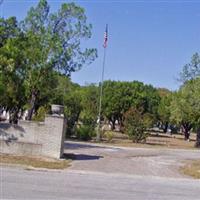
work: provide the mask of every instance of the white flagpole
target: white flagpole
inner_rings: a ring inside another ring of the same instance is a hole
[[[97,139],[96,137],[97,141],[100,141],[101,137],[100,129],[101,123],[101,114],[102,102],[103,88],[104,76],[105,62],[106,52],[106,48],[104,48],[103,64],[102,71],[100,90],[99,105],[98,121],[97,137]]]
[[[107,44],[104,44],[105,45],[104,47],[103,62],[102,71],[100,90],[99,105],[98,121],[97,134],[96,140],[99,142],[101,139],[101,130],[100,132],[101,124],[101,117],[102,101],[103,89],[104,77],[105,65],[106,51]],[[107,26],[106,24],[106,33],[104,34],[107,34],[108,24]],[[105,36],[108,37],[107,35]],[[105,42],[107,43],[107,41]]]

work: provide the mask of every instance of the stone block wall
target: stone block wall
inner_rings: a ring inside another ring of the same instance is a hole
[[[53,116],[49,115],[45,117],[45,121],[43,122],[23,121],[19,121],[18,125],[14,125],[7,123],[0,123],[0,153],[4,153],[20,155],[41,156],[56,158],[60,158],[62,156],[64,149],[64,142],[66,123],[64,117],[60,116]]]

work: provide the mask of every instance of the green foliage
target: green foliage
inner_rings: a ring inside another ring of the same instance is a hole
[[[93,126],[89,125],[83,125],[85,124],[81,125],[78,129],[77,127],[77,138],[85,141],[92,139],[93,136],[94,138],[95,134],[95,130]]]
[[[36,61],[34,67],[41,67],[48,66],[65,74],[65,75],[69,75],[73,72],[80,69],[84,64],[88,64],[96,58],[96,49],[88,49],[82,50],[80,45],[82,39],[87,39],[91,37],[91,25],[87,24],[87,20],[84,9],[78,6],[74,3],[66,3],[62,4],[60,8],[57,12],[51,13],[50,8],[46,0],[40,0],[37,6],[30,9],[28,13],[26,18],[22,22],[22,27],[24,31],[32,36],[33,34],[37,36],[34,41],[34,46],[40,48],[39,58],[43,58]]]
[[[162,97],[158,108],[158,112],[159,118],[163,123],[171,121],[170,120],[170,111],[171,97],[172,99],[171,95],[163,97]]]
[[[31,118],[31,112],[35,109],[35,105],[40,97],[41,91],[45,88],[46,91],[50,91],[44,86],[50,86],[51,89],[56,84],[51,84],[54,80],[52,82],[52,71],[57,71],[66,75],[70,76],[71,73],[80,69],[85,64],[92,62],[96,57],[96,49],[85,49],[83,52],[80,47],[82,39],[90,38],[91,34],[91,26],[87,25],[86,18],[84,11],[81,7],[77,6],[73,3],[66,4],[62,4],[60,9],[54,13],[50,13],[50,8],[46,0],[41,0],[36,7],[32,7],[24,21],[21,22],[23,30],[30,38],[30,51],[25,50],[32,53],[27,55],[29,62],[30,72],[27,81],[28,95],[30,99],[30,112],[29,118]],[[46,77],[50,77],[49,81]]]
[[[196,53],[192,56],[191,61],[191,62],[185,65],[183,68],[182,72],[180,74],[180,81],[184,83],[185,83],[190,80],[194,79],[198,77],[200,77],[200,57],[198,53]]]
[[[98,111],[98,88],[94,85],[92,84],[81,88],[80,92],[81,100],[81,105],[82,109],[80,115],[80,119],[84,124],[93,125],[93,127],[96,123]]]
[[[187,105],[188,117],[189,117],[191,122],[193,123],[196,128],[199,128],[200,126],[200,78],[196,78],[196,79],[190,81],[181,88],[182,93],[184,97],[187,101]],[[182,101],[183,103],[183,100]]]
[[[59,73],[55,73],[55,80],[54,84],[56,87],[51,90],[52,95],[53,93],[50,103],[52,104],[65,105],[65,100],[68,95],[71,95],[71,93],[73,90],[73,84],[68,76],[67,78],[66,76]]]
[[[145,131],[149,123],[147,119],[148,117],[144,115],[142,115],[142,112],[137,109],[135,109],[131,108],[130,110],[125,113],[125,123],[124,121],[125,128],[125,132],[129,137],[129,138],[133,140],[133,142],[137,142],[135,143],[141,142],[145,142],[147,137],[148,137],[148,133],[146,132]]]
[[[82,140],[88,140],[95,136],[95,129],[97,116],[97,112],[98,92],[98,88],[94,85],[92,84],[81,88],[79,91],[79,98],[81,99],[80,104],[81,111],[80,113],[79,120],[82,124],[77,130],[77,137]]]
[[[112,131],[106,131],[104,134],[104,135],[109,143],[110,142],[113,140],[114,135]]]
[[[96,49],[81,48],[82,44],[82,41],[91,37],[91,25],[87,24],[87,20],[84,9],[74,4],[75,3],[62,4],[60,9],[56,12],[50,14],[50,7],[46,0],[40,0],[37,6],[30,9],[26,17],[22,22],[18,23],[15,17],[13,17],[6,19],[0,18],[0,91],[2,92],[1,99],[1,106],[5,107],[9,109],[14,108],[16,113],[23,109],[23,107],[29,107],[29,114],[28,118],[31,119],[33,113],[36,112],[39,107],[48,105],[52,101],[63,102],[63,95],[57,92],[58,96],[54,97],[54,89],[61,86],[57,85],[62,81],[56,79],[62,74],[69,76],[74,72],[80,69],[84,65],[90,64],[97,56]],[[6,91],[1,85],[5,84]]]
[[[171,104],[170,108],[171,110],[171,120],[177,123],[188,122],[188,123],[194,121],[195,117],[195,104],[199,105],[198,104],[196,101],[195,94],[196,93],[191,86],[194,84],[187,83],[187,84],[182,87],[178,92],[174,93]]]
[[[150,85],[144,85],[143,83],[136,81],[130,82],[110,81],[106,81],[103,88],[104,94],[102,102],[103,111],[103,115],[114,125],[116,120],[122,125],[123,125],[124,119],[124,113],[130,109],[132,107],[141,108],[142,106],[143,112],[144,113],[148,113],[152,115],[152,119],[156,121],[157,115],[157,109],[159,104],[160,98],[158,93],[157,90]]]
[[[76,127],[76,123],[78,122],[81,110],[82,110],[81,104],[81,100],[79,91],[78,90],[76,91],[70,92],[65,96],[64,103],[65,107],[64,112],[65,116],[67,119],[67,129],[66,136],[68,137],[74,134],[75,134]]]
[[[157,91],[160,97],[162,98],[170,95],[172,92],[166,88],[158,88]]]
[[[200,78],[198,78],[187,82],[181,87],[179,91],[174,94],[171,104],[170,109],[171,107],[171,120],[183,126],[186,134],[192,128],[198,128],[200,123],[200,96]],[[188,136],[185,137],[188,138]]]
[[[49,109],[43,106],[41,106],[37,111],[35,115],[33,116],[33,120],[36,121],[44,121],[45,120],[45,116],[49,111]]]
[[[55,84],[57,87],[52,90],[51,91],[53,96],[52,97],[50,100],[50,104],[55,104],[64,105],[64,114],[67,119],[67,127],[66,136],[69,137],[74,134],[75,134],[75,129],[76,129],[75,125],[77,121],[78,123],[79,116],[82,109],[81,102],[81,97],[80,86],[77,84],[72,83],[69,77],[67,77],[58,73],[56,73],[55,76],[56,76],[56,80]]]
[[[1,26],[0,31],[3,36],[0,46],[0,86],[1,94],[0,101],[1,99],[0,105],[10,111],[12,117],[11,121],[16,123],[17,119],[17,115],[20,110],[23,110],[23,107],[27,100],[25,94],[24,96],[25,90],[25,86],[24,81],[26,72],[25,57],[26,59],[25,53],[20,50],[26,48],[26,44],[24,35],[20,33],[16,24],[16,18],[5,20],[1,18],[0,20]],[[12,31],[7,29],[13,24]]]
[[[164,124],[164,128],[163,131],[166,132],[167,132],[167,129],[170,122],[170,118],[171,112],[169,111],[171,111],[170,107],[172,99],[172,92],[168,91],[170,90],[162,89],[158,89],[159,94],[161,99],[158,107],[158,117],[159,121],[163,126]]]
[[[19,32],[18,24],[16,18],[17,17],[11,17],[7,19],[1,18],[0,19],[0,37],[1,35],[0,40],[0,48],[6,43],[7,39],[12,38],[18,36]]]
[[[199,130],[200,124],[200,103],[199,105],[200,99],[200,57],[198,53],[195,53],[192,57],[191,62],[185,65],[180,75],[180,80],[181,80],[183,84],[178,92],[175,94],[171,104],[172,113],[171,114],[171,119],[179,123],[183,126],[185,134],[185,139],[189,138],[189,134],[188,133],[192,127],[195,130]],[[200,143],[199,138],[197,133],[197,142],[196,146],[200,146],[197,144]]]

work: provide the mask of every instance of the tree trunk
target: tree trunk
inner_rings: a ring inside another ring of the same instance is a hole
[[[35,91],[33,91],[31,97],[30,104],[31,106],[29,110],[28,109],[28,113],[27,120],[31,120],[32,118],[33,113],[35,108],[36,102],[36,98],[37,96]]]
[[[189,140],[190,135],[191,125],[189,123],[185,123],[183,124],[183,128],[185,139],[185,140]]]
[[[170,123],[166,122],[163,130],[164,133],[167,133],[168,125]]]
[[[197,131],[196,141],[195,146],[195,147],[200,148],[200,127]]]
[[[118,120],[120,132],[124,133],[124,127],[123,120],[124,122],[123,116],[122,116],[118,118]]]
[[[19,109],[18,108],[14,108],[11,112],[10,110],[10,116],[9,123],[17,124],[18,122],[18,117]]]

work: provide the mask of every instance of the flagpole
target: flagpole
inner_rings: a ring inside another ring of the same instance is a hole
[[[103,88],[104,76],[105,64],[106,52],[106,48],[104,48],[103,62],[102,71],[100,90],[99,105],[98,121],[97,137],[96,140],[99,141],[101,140],[101,135],[100,130],[101,126],[100,128],[101,124],[101,114],[102,102]]]
[[[100,132],[101,124],[101,117],[102,101],[103,89],[104,77],[105,65],[106,51],[107,43],[106,45],[107,41],[107,38],[106,39],[106,40],[104,44],[103,62],[102,69],[101,81],[100,84],[101,84],[100,86],[100,90],[99,105],[98,120],[97,134],[96,141],[98,141],[98,143],[101,139],[101,130]],[[106,33],[107,35],[108,24],[107,26],[106,24],[106,31],[105,35]],[[106,35],[106,37],[108,36]]]

